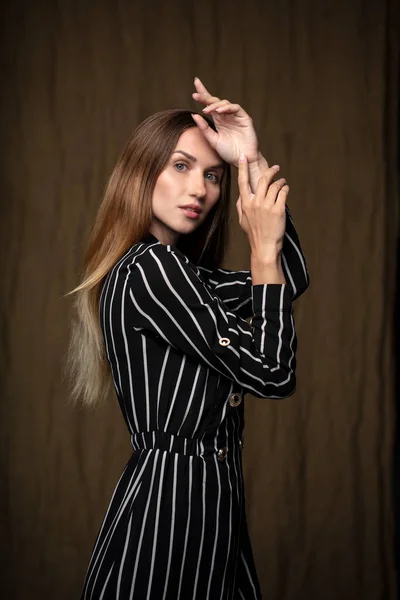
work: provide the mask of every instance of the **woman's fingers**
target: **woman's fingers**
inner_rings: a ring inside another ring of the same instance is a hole
[[[240,111],[242,107],[238,104],[229,103],[229,104],[222,106],[219,107],[215,109],[219,114],[223,113],[234,114]]]
[[[244,112],[240,105],[232,103],[227,100],[223,100],[221,101],[212,103],[211,105],[206,106],[202,111],[206,113],[216,112],[219,114],[227,113],[230,114],[235,114],[242,110],[244,114]]]
[[[208,105],[221,100],[217,97],[211,95],[198,77],[195,77],[194,84],[196,88],[196,92],[193,93],[192,96],[196,101],[202,102]]]
[[[241,196],[239,196],[238,201],[237,199],[236,206],[239,220],[239,224],[241,222],[242,218],[242,209]]]
[[[193,92],[192,95],[193,99],[204,104],[208,105],[213,103],[214,102],[218,102],[220,99],[217,97],[212,96],[208,94],[204,94]]]
[[[255,196],[258,201],[264,202],[266,197],[268,197],[267,194],[272,183],[273,179],[280,169],[280,165],[273,165],[272,167],[268,168],[265,172],[259,179],[257,184]]]
[[[251,189],[249,183],[249,174],[247,158],[242,152],[239,159],[238,180],[239,194],[242,201],[246,202],[251,195]]]
[[[199,77],[195,77],[194,80],[194,84],[196,88],[197,92],[201,93],[202,94],[209,94],[209,93],[202,81],[201,81]]]
[[[277,197],[275,205],[283,210],[285,210],[286,202],[288,194],[290,190],[289,186],[286,183],[280,190]]]
[[[240,116],[246,116],[245,112],[239,104],[233,103],[226,99],[221,100],[220,98],[211,95],[197,76],[194,81],[195,85],[197,91],[192,93],[193,99],[207,105],[203,110],[204,113],[209,114],[216,111],[219,114],[236,114],[240,111],[244,114]]]
[[[197,77],[195,77],[194,82],[197,94],[198,94],[204,97],[213,98],[217,100],[219,99],[217,97],[213,97],[208,91],[201,80]]]
[[[218,100],[207,105],[203,110],[203,112],[211,112],[216,110],[226,105],[228,105],[230,104],[228,100],[224,99],[225,100]]]
[[[275,181],[273,179],[280,169],[280,165],[274,165],[266,170],[266,172],[259,178],[254,198],[256,204],[262,204],[266,202],[272,205],[276,203],[279,197],[280,202],[284,202],[289,189],[285,178],[281,178]],[[249,172],[247,158],[241,154],[239,162],[239,172],[238,176],[239,190],[241,197],[245,202],[251,194],[251,189],[249,183]],[[278,196],[282,191],[282,196]]]
[[[276,202],[279,194],[285,185],[286,183],[286,179],[282,178],[274,182],[269,185],[268,191],[266,196],[266,200],[270,205],[274,205]]]
[[[193,113],[192,117],[198,127],[206,139],[210,144],[215,149],[218,139],[218,133],[211,128],[203,117],[199,114]]]

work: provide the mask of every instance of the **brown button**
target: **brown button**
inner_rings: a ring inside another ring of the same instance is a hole
[[[228,346],[230,343],[230,339],[226,337],[224,337],[219,339],[219,344],[222,346]]]
[[[223,461],[225,460],[227,453],[227,448],[225,447],[221,447],[223,448],[218,449],[217,454],[218,460]]]
[[[239,406],[242,400],[242,397],[240,393],[236,392],[237,393],[232,393],[229,397],[229,402],[230,406],[235,407]]]

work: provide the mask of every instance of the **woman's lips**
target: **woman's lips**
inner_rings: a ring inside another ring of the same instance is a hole
[[[199,218],[200,214],[200,213],[194,211],[194,210],[187,208],[181,208],[183,207],[179,208],[183,211],[186,216],[192,219],[194,219]]]

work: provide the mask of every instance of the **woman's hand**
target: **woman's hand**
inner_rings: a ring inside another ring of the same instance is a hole
[[[275,261],[282,251],[286,222],[286,201],[289,191],[289,187],[283,178],[273,181],[280,168],[276,165],[267,169],[265,173],[260,177],[255,194],[252,193],[249,184],[249,177],[248,164],[245,156],[241,155],[239,165],[238,181],[240,197],[236,203],[240,225],[247,235],[251,249],[252,255],[262,262]]]
[[[212,116],[217,132],[214,131],[200,115],[193,115],[194,120],[206,139],[221,157],[225,161],[234,166],[239,167],[239,156],[242,151],[247,157],[249,166],[258,163],[261,156],[258,149],[258,142],[252,119],[239,104],[234,104],[226,100],[221,100],[217,97],[212,96],[207,90],[199,78],[195,78],[194,82],[196,90],[192,95],[195,100],[206,105],[203,110],[204,114]]]

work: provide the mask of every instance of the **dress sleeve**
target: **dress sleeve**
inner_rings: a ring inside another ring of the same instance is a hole
[[[235,312],[245,320],[252,315],[252,282],[251,271],[247,270],[237,271],[217,268],[212,270],[197,265],[198,272],[232,312]],[[282,250],[282,267],[286,281],[292,290],[292,300],[296,299],[309,287],[309,275],[307,270],[306,261],[289,209],[286,204],[286,227]]]
[[[225,304],[228,309],[245,319],[252,315],[252,282],[251,271],[247,270],[232,270],[219,268],[212,270],[197,265],[198,271],[206,282]]]
[[[170,246],[161,244],[150,247],[132,266],[129,275],[129,295],[133,310],[128,319],[136,331],[146,330],[159,337],[176,349],[195,360],[199,361],[232,380],[257,397],[282,398],[289,396],[295,391],[296,381],[295,377],[297,341],[294,324],[291,291],[286,284],[259,284],[251,287],[253,314],[253,322],[251,328],[245,320],[229,310],[188,264],[180,251]]]
[[[286,204],[286,227],[282,250],[282,267],[287,283],[292,287],[292,300],[296,299],[309,287],[309,276],[305,257],[301,247],[298,235],[288,206]]]

